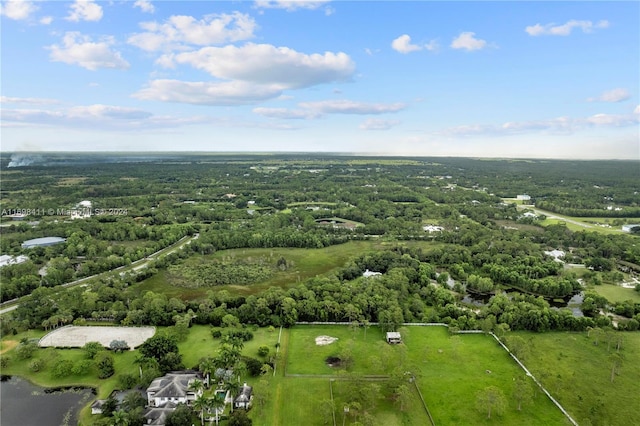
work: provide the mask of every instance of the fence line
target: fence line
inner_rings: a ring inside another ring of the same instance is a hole
[[[567,418],[573,426],[579,426],[578,424],[564,408],[547,390],[529,370],[524,365],[507,347],[493,332],[486,333],[482,330],[460,330],[455,334],[490,334],[500,345],[516,362],[523,370],[529,378],[530,377],[543,392],[560,410]],[[352,322],[296,322],[296,324],[305,325],[350,325]],[[442,323],[402,323],[403,326],[444,326],[448,328],[448,324]],[[379,322],[370,322],[369,325],[379,325]],[[435,426],[430,414],[429,415],[433,426]],[[423,401],[428,412],[424,398]]]
[[[432,426],[435,426],[435,423],[430,412],[421,392],[417,384],[417,379],[414,378],[413,382],[416,389],[417,390],[423,405],[425,409]]]

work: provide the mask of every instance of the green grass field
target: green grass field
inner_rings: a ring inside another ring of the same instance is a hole
[[[465,335],[451,336],[445,327],[406,327],[402,329],[404,345],[391,346],[386,343],[380,330],[376,327],[370,327],[365,338],[363,328],[352,332],[348,326],[304,326],[298,325],[290,330],[289,343],[286,354],[286,377],[279,378],[283,391],[294,385],[290,381],[306,382],[312,378],[334,376],[338,385],[338,403],[340,384],[345,374],[343,370],[327,366],[326,357],[347,355],[353,358],[351,371],[365,375],[389,375],[394,366],[401,365],[417,373],[419,387],[437,425],[484,424],[543,425],[566,425],[568,421],[546,396],[539,394],[519,411],[512,397],[514,378],[525,374],[492,337],[484,335]],[[384,394],[384,380],[381,380],[382,394],[375,410],[376,419],[382,424],[410,425],[417,416],[423,416],[418,424],[429,424],[416,392],[406,413],[400,412]],[[490,419],[476,408],[476,394],[491,385],[500,387],[509,402],[503,416]],[[314,338],[321,334],[340,338],[335,343],[325,346],[317,346]],[[274,400],[274,404],[281,404],[280,411],[287,412],[287,406],[281,401]],[[313,401],[325,398],[319,394]],[[354,420],[347,416],[347,424]]]
[[[590,289],[607,298],[611,302],[622,302],[627,300],[631,300],[636,303],[640,303],[640,292],[635,291],[635,289],[622,287],[622,286],[608,284],[599,285],[590,287]]]
[[[284,257],[290,265],[285,271],[278,270],[267,280],[248,285],[225,285],[192,289],[173,286],[164,271],[160,271],[155,275],[139,284],[136,288],[141,292],[150,290],[159,293],[163,293],[170,297],[178,297],[189,300],[205,297],[207,290],[219,290],[226,289],[233,294],[248,295],[259,293],[273,286],[285,288],[296,287],[298,283],[315,276],[329,273],[336,270],[352,259],[367,251],[381,247],[382,242],[374,241],[353,241],[320,249],[302,249],[280,248],[258,249],[236,249],[219,251],[204,258],[233,260],[249,262],[258,261],[270,262],[275,264],[280,257]]]
[[[622,333],[624,340],[620,354],[623,358],[621,366],[611,382],[612,357],[616,352],[614,348],[607,349],[607,342],[601,342],[595,347],[593,338],[588,338],[586,333],[551,332],[542,334],[518,332],[528,343],[529,353],[524,362],[531,371],[573,416],[580,425],[590,425],[634,426],[640,424],[640,413],[638,402],[640,391],[640,333]]]
[[[243,377],[254,389],[259,397],[249,413],[256,426],[303,424],[311,426],[333,424],[332,416],[328,417],[323,407],[333,394],[337,424],[356,424],[358,417],[343,412],[344,402],[351,391],[349,379],[361,377],[379,385],[371,414],[379,425],[429,425],[418,392],[412,386],[410,398],[402,410],[391,398],[385,384],[397,366],[416,373],[418,387],[437,425],[488,424],[515,425],[567,425],[568,421],[546,396],[537,390],[531,401],[519,411],[513,396],[515,377],[524,377],[524,373],[492,337],[481,334],[451,335],[445,327],[408,326],[401,329],[404,344],[391,346],[385,343],[380,329],[374,326],[367,328],[366,337],[362,327],[354,330],[345,325],[299,325],[283,330],[275,376]],[[621,364],[611,383],[611,369],[616,350],[602,339],[597,347],[587,333],[535,333],[517,332],[527,343],[528,352],[522,361],[581,425],[635,426],[640,423],[637,401],[640,372],[640,333],[622,333]],[[56,359],[83,360],[84,354],[81,349],[38,350],[33,358],[47,359],[47,369],[36,373],[29,369],[30,360],[20,360],[16,356],[14,343],[23,338],[40,338],[45,332],[30,332],[4,337],[0,349],[11,359],[1,373],[24,377],[39,385],[49,387],[80,385],[97,388],[97,398],[103,398],[118,387],[118,375],[137,374],[136,350],[114,355],[116,373],[110,379],[98,380],[94,366],[87,373],[59,379],[52,376],[51,367]],[[196,366],[201,358],[214,355],[221,341],[211,338],[211,326],[192,326],[185,341],[178,344],[187,368]],[[486,413],[476,407],[477,393],[489,386],[499,387],[508,401],[504,414],[487,419]],[[273,355],[280,331],[261,328],[253,331],[254,339],[244,344],[243,355],[256,358],[259,345],[267,345]],[[353,359],[349,370],[326,366],[328,356],[340,356]],[[314,338],[320,335],[328,335],[340,339],[331,345],[317,346]],[[87,406],[81,413],[81,424],[92,424],[90,411]]]

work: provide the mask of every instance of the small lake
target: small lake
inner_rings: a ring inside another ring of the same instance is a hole
[[[32,384],[26,380],[13,376],[1,376],[0,381],[0,409],[2,426],[69,426],[76,425],[78,421],[77,414],[94,396],[93,390],[85,388],[77,388],[61,390],[46,389]]]

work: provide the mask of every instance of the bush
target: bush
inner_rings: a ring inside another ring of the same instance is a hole
[[[89,359],[94,359],[97,353],[104,349],[102,345],[98,342],[92,341],[94,342],[87,342],[82,348],[83,351],[85,351],[86,357]]]
[[[262,367],[263,363],[260,360],[252,358],[246,357],[248,358],[244,358],[248,373],[252,376],[256,377],[260,375],[262,371]]]
[[[269,347],[266,345],[261,345],[258,350],[258,354],[259,356],[266,357],[269,353]]]
[[[16,350],[16,353],[19,359],[29,359],[33,357],[33,355],[38,348],[37,344],[36,344],[32,342],[28,343],[27,342],[20,344]]]
[[[138,378],[135,375],[131,374],[123,374],[118,376],[118,382],[121,389],[130,389],[134,387],[138,382]]]
[[[100,353],[96,358],[96,365],[98,369],[98,376],[101,380],[109,377],[113,375],[115,371],[113,357],[106,353]]]
[[[241,329],[239,330],[228,330],[225,334],[231,339],[239,339],[246,342],[252,340],[254,336],[252,332],[248,330],[245,330]]]
[[[44,360],[40,359],[34,359],[29,365],[29,369],[33,372],[38,372],[45,368],[46,364]]]
[[[89,360],[81,360],[83,361],[76,362],[73,366],[72,370],[72,374],[77,375],[81,375],[87,373],[90,369],[93,363]]]
[[[223,333],[219,330],[212,330],[212,336],[214,339],[218,339],[221,338],[222,334]]]
[[[57,361],[54,365],[52,372],[53,377],[57,378],[61,378],[66,377],[72,374],[72,372],[74,365],[73,361],[64,359]]]

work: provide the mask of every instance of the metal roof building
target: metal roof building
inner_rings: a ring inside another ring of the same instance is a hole
[[[44,238],[39,238],[28,240],[22,243],[21,247],[24,249],[38,247],[44,247],[53,245],[65,242],[66,239],[59,237],[42,237]]]

